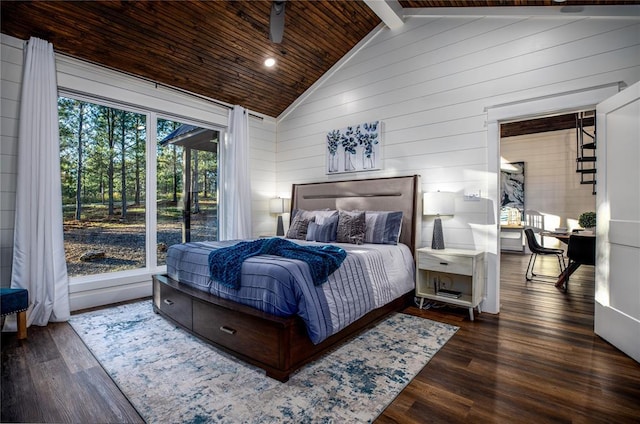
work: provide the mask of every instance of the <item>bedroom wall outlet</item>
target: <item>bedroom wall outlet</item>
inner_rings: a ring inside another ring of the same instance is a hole
[[[464,196],[464,200],[467,201],[479,201],[481,197],[481,189],[477,188],[478,189],[469,189],[465,190]]]

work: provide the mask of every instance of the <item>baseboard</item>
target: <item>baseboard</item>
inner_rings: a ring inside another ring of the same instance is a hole
[[[70,294],[70,308],[72,312],[74,311],[102,306],[145,297],[150,297],[152,294],[152,289],[151,278],[149,280],[122,285],[81,291],[76,291]]]
[[[637,338],[637,330],[640,324],[637,320],[610,307],[604,306],[596,300],[595,307],[594,332],[609,343],[629,356],[636,361],[640,363],[640,339]]]

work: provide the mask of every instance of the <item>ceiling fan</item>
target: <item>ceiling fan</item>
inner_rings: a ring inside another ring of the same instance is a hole
[[[285,4],[286,0],[277,0],[272,2],[270,17],[270,40],[275,43],[281,43],[283,35],[285,22]]]

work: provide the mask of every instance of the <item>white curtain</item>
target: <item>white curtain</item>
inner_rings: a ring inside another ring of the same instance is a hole
[[[46,41],[32,37],[28,42],[24,64],[20,113],[13,263],[11,287],[28,289],[29,293],[30,309],[27,316],[27,324],[45,326],[49,321],[67,321],[70,315],[68,291],[68,279],[63,240],[63,230],[57,100],[57,86],[53,46]]]
[[[246,239],[252,237],[251,194],[249,160],[249,142],[248,113],[243,107],[234,106],[229,115],[229,122],[226,140],[222,145],[220,163],[221,170],[220,175],[219,240],[227,240]]]

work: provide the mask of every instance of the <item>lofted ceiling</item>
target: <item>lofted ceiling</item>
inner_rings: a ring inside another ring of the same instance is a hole
[[[35,36],[51,42],[57,52],[99,64],[224,102],[229,105],[239,104],[253,111],[276,118],[337,62],[383,21],[364,1],[347,0],[317,1],[290,0],[286,2],[284,38],[280,44],[269,41],[269,16],[272,2],[268,0],[236,1],[57,1],[0,1],[1,32],[25,40]],[[398,0],[403,8],[461,7],[559,6],[552,0]],[[638,0],[566,0],[563,6],[640,4]],[[267,68],[262,64],[269,55],[278,61],[274,68]]]

